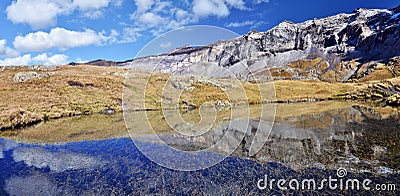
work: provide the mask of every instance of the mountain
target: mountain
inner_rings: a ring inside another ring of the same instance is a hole
[[[99,66],[108,67],[113,66],[117,66],[127,62],[131,62],[129,60],[127,61],[119,62],[109,61],[101,59],[96,59],[98,60],[91,61],[84,64]],[[74,66],[76,65],[78,65],[81,63],[72,62],[68,64]]]
[[[227,77],[235,77],[247,80],[294,79],[332,81],[339,81],[343,82],[362,79],[363,77],[373,73],[376,67],[386,67],[380,63],[388,63],[391,58],[400,55],[400,6],[392,9],[357,9],[350,13],[344,13],[324,18],[309,20],[302,23],[295,23],[288,21],[284,21],[275,27],[265,32],[252,31],[244,35],[231,40],[220,41],[203,47],[184,47],[175,49],[169,53],[141,58],[115,64],[121,66],[131,66],[135,68],[153,69],[168,73],[190,75],[201,75],[214,78]],[[394,71],[387,69],[383,75],[383,79],[397,75],[388,76]]]

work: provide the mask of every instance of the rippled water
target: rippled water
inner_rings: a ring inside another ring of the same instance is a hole
[[[135,143],[129,138],[124,138],[120,131],[110,131],[116,134],[100,131],[95,133],[110,134],[110,139],[103,138],[88,140],[87,136],[78,137],[76,133],[87,131],[88,127],[77,130],[81,127],[79,121],[88,122],[88,117],[73,118],[58,124],[61,128],[74,121],[72,139],[67,132],[59,136],[59,142],[39,141],[32,132],[40,133],[47,125],[41,125],[29,129],[29,134],[23,131],[0,140],[0,194],[21,195],[79,195],[94,194],[98,195],[123,194],[195,194],[199,195],[230,193],[236,194],[295,193],[294,191],[282,190],[275,186],[261,190],[256,186],[266,175],[270,179],[313,179],[318,182],[331,177],[341,179],[370,179],[373,184],[395,184],[399,189],[400,177],[400,149],[399,145],[400,129],[397,109],[367,106],[363,104],[336,102],[287,104],[278,105],[274,126],[264,146],[253,156],[249,156],[249,145],[254,139],[255,133],[226,129],[222,131],[209,133],[195,140],[177,136],[165,128],[159,130],[158,135],[165,142],[179,149],[193,150],[201,149],[213,144],[220,134],[235,132],[230,139],[244,138],[240,146],[226,159],[212,167],[197,171],[185,172],[168,169],[154,163],[144,156],[135,144],[164,153],[165,157],[181,157],[183,152],[167,150],[165,145],[153,141],[154,136],[142,131],[137,131]],[[372,193],[377,191],[353,190],[325,187],[321,190],[301,190],[301,192],[310,194],[321,193],[331,194],[350,193]],[[224,155],[224,149],[214,152],[204,153],[200,156],[204,160]],[[108,117],[114,128],[120,127],[117,123],[123,123],[119,115]],[[161,124],[162,115],[153,111],[150,123]],[[348,174],[342,178],[338,177],[337,170],[345,168]],[[398,191],[386,191],[379,193],[397,195]],[[184,118],[197,119],[195,112]],[[250,118],[251,122],[256,122],[260,119],[255,115]],[[57,128],[57,123],[53,122],[52,127]],[[224,118],[220,118],[223,126]],[[97,127],[95,131],[102,128]]]

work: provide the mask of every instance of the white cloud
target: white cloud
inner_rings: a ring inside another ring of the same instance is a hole
[[[137,12],[144,12],[151,8],[154,3],[155,3],[154,0],[135,0],[135,4],[137,7]]]
[[[103,43],[109,43],[107,44],[117,43],[118,41],[118,36],[120,35],[117,30],[111,29],[110,34],[107,36],[105,36],[106,32],[104,31],[100,33],[102,34],[100,34],[102,37]]]
[[[142,36],[142,33],[143,29],[135,27],[127,27],[123,29],[122,34],[122,39],[117,42],[122,43],[127,43],[136,42],[138,38]]]
[[[190,17],[188,12],[184,10],[178,9],[175,13],[177,20],[183,20],[188,17]]]
[[[160,46],[162,48],[167,48],[171,47],[172,43],[170,42],[166,42],[168,43],[161,43]]]
[[[18,1],[13,1],[11,5],[6,8],[7,18],[16,24],[25,23],[29,24],[33,29],[39,29],[54,25],[55,25],[57,20],[57,16],[63,14],[67,14],[71,10],[71,6],[69,0],[57,0],[53,1],[49,0],[16,0]]]
[[[220,17],[224,17],[229,15],[231,13],[230,12],[227,6],[223,0],[196,0],[194,1],[193,10],[194,14],[199,17],[207,17],[212,15]]]
[[[262,21],[246,20],[248,21],[238,22],[232,22],[226,25],[225,26],[229,28],[235,28],[239,27],[250,26],[251,29],[253,29],[265,24],[268,24],[268,22]]]
[[[123,0],[72,0],[16,0],[10,5],[6,8],[7,18],[15,24],[29,24],[34,30],[55,26],[57,22],[57,17],[61,15],[68,15],[72,13],[76,10],[82,12],[82,16],[86,17],[90,19],[95,19],[100,17],[103,13],[103,9],[110,5],[121,6]]]
[[[0,57],[15,57],[19,55],[19,53],[15,50],[6,46],[6,40],[2,39],[4,40],[0,40]]]
[[[128,27],[124,29],[123,36],[123,42],[127,42],[134,41],[146,31],[152,33],[153,36],[157,36],[167,31],[185,26],[197,22],[201,18],[205,18],[210,16],[225,17],[230,14],[230,9],[248,10],[243,0],[195,0],[192,2],[188,1],[184,1],[185,8],[176,7],[171,1],[155,0],[134,0],[137,10],[131,14],[130,18],[134,23],[130,25],[127,25]]]
[[[48,57],[46,53],[44,53],[32,58],[32,62],[35,62],[36,64],[51,65],[62,65],[67,63],[68,56],[61,54],[56,54],[52,56]]]
[[[110,43],[115,40],[115,37],[119,34],[114,30],[112,30],[110,35],[105,37],[104,32],[98,33],[92,30],[88,29],[80,32],[68,30],[61,28],[57,27],[50,30],[50,32],[48,33],[41,31],[30,33],[24,36],[19,36],[15,37],[13,44],[15,49],[21,52],[31,52],[44,51],[49,49],[56,48],[60,50],[65,50],[71,48],[87,46],[92,45],[100,45],[106,43]]]
[[[253,25],[257,22],[256,21],[252,21],[246,20],[248,21],[240,22],[232,22],[225,26],[228,27],[240,27]]]
[[[68,57],[68,56],[61,54],[57,54],[50,56],[49,57],[46,53],[42,53],[32,58],[31,54],[24,54],[26,55],[10,58],[5,58],[4,60],[0,60],[0,65],[27,65],[32,64],[53,65],[62,65],[67,63]]]
[[[226,4],[227,4],[232,7],[242,10],[246,10],[249,9],[245,6],[245,2],[242,0],[225,0]]]
[[[3,65],[28,65],[31,61],[31,54],[27,54],[23,56],[20,56],[12,58],[5,58],[4,60],[0,60],[0,64]]]
[[[103,12],[100,10],[96,10],[92,11],[88,11],[83,14],[84,17],[86,18],[93,19],[97,19],[101,17],[102,15],[103,17]]]
[[[141,23],[146,24],[151,27],[157,25],[163,21],[163,18],[160,16],[154,13],[150,12],[146,13],[145,13],[141,15],[140,14],[139,20]]]
[[[267,3],[270,1],[268,0],[255,0],[256,5],[257,4],[263,3]]]
[[[116,6],[121,6],[122,4],[122,0],[95,0],[97,1],[91,0],[74,0],[72,4],[75,8],[80,10],[85,18],[93,19],[97,19],[103,16],[104,10],[105,12],[104,8],[108,7],[111,3],[112,4]]]
[[[79,9],[86,10],[98,9],[106,7],[110,4],[111,0],[74,0],[73,3],[73,5],[79,8]]]
[[[245,2],[242,0],[195,0],[193,3],[193,12],[196,17],[207,17],[211,16],[224,17],[228,16],[230,13],[230,9],[228,8],[234,8],[242,10],[247,10],[249,9],[245,6]]]
[[[123,34],[123,42],[136,41],[137,37],[141,36],[143,31],[147,31],[151,33],[156,36],[166,31],[184,26],[194,21],[193,14],[185,10],[175,7],[170,1],[152,0],[135,0],[135,3],[138,9],[133,13],[132,13],[130,18],[134,21],[132,25],[128,25],[129,27],[125,28]]]

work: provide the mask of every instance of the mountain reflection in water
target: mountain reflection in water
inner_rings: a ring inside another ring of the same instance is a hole
[[[205,134],[196,140],[176,136],[166,129],[158,134],[164,142],[181,149],[201,149],[213,144],[223,133],[235,131],[231,140],[243,134],[244,140],[231,156],[214,166],[203,170],[188,172],[170,170],[156,164],[146,158],[129,138],[118,138],[93,141],[75,141],[50,144],[30,144],[7,139],[0,139],[0,195],[8,194],[13,195],[80,195],[93,194],[97,195],[124,194],[186,194],[219,195],[223,193],[241,194],[282,194],[276,186],[271,190],[259,190],[256,183],[267,174],[269,178],[280,179],[313,179],[320,181],[330,176],[337,177],[336,170],[346,168],[348,172],[346,178],[370,179],[375,183],[394,183],[398,189],[400,182],[400,148],[398,143],[400,136],[398,112],[394,109],[386,109],[331,102],[332,103],[294,104],[278,105],[274,127],[265,144],[254,156],[249,156],[249,145],[254,138],[254,133],[226,129]],[[135,143],[158,152],[163,152],[165,157],[176,157],[185,156],[179,151],[166,150],[166,146],[151,142],[154,135],[138,134]],[[318,192],[327,194],[360,193],[360,191],[325,189],[305,192],[310,194]],[[218,152],[200,154],[203,160],[224,154],[223,150]],[[152,112],[151,123],[156,124],[163,117]],[[259,119],[255,116],[250,119],[250,126],[254,126]],[[284,195],[294,191],[285,190]],[[397,194],[392,191],[384,194]]]
[[[50,195],[61,194],[76,195],[99,194],[103,195],[116,194],[200,194],[220,194],[229,192],[236,194],[273,193],[278,193],[279,189],[269,190],[258,190],[257,181],[267,175],[271,178],[295,178],[299,179],[312,178],[319,181],[330,176],[336,176],[336,171],[316,168],[309,168],[297,171],[278,163],[271,162],[266,164],[262,164],[249,160],[231,157],[212,167],[203,170],[188,172],[170,170],[155,164],[142,155],[129,139],[113,139],[98,141],[89,141],[52,145],[34,145],[19,143],[4,139],[0,139],[0,144],[3,156],[0,160],[0,188],[0,194],[23,195]],[[349,173],[347,177],[363,179],[369,178],[375,183],[399,183],[400,175],[396,174],[380,175]],[[154,148],[163,148],[163,146],[156,144],[147,144]],[[337,193],[337,191],[321,190],[327,193]]]

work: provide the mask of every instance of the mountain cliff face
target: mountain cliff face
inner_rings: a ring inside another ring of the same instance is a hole
[[[400,6],[389,10],[383,9],[358,9],[349,14],[340,14],[320,19],[315,19],[296,24],[285,20],[277,26],[265,32],[252,31],[235,39],[217,42],[203,47],[185,47],[176,49],[166,54],[141,58],[118,64],[122,66],[130,65],[135,68],[154,69],[164,72],[176,74],[203,75],[209,77],[236,77],[248,80],[289,79],[303,79],[347,81],[353,79],[357,75],[360,68],[367,69],[376,67],[376,61],[388,62],[391,57],[400,56]],[[367,61],[371,66],[366,66]],[[297,65],[292,63],[297,61]]]

